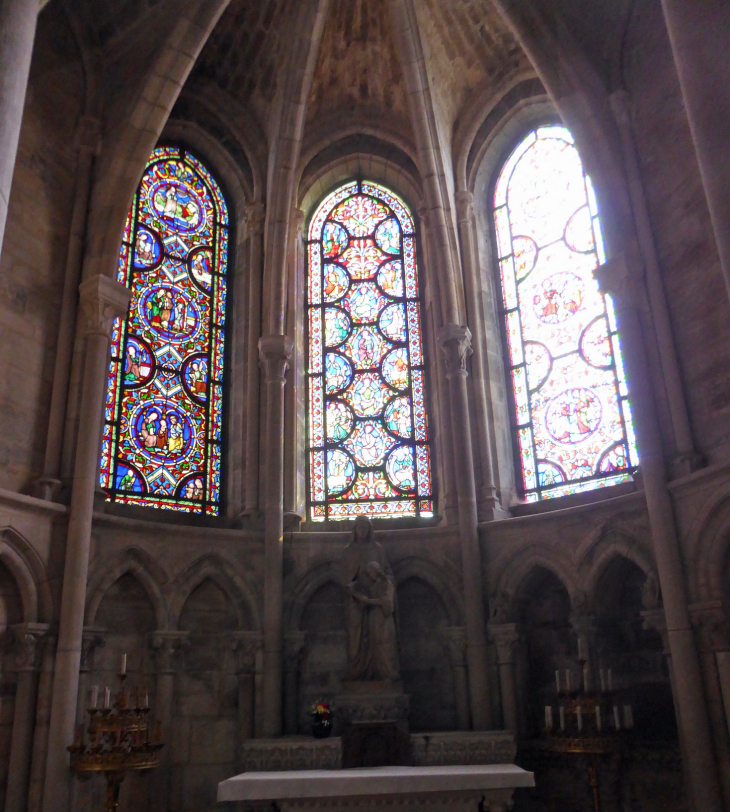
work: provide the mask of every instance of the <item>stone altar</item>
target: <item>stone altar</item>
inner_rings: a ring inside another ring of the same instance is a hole
[[[218,786],[218,801],[242,802],[249,807],[269,808],[273,801],[281,812],[305,809],[314,810],[356,808],[361,812],[371,809],[386,812],[390,809],[413,807],[422,810],[458,810],[473,812],[482,800],[484,812],[503,812],[510,808],[515,787],[534,787],[534,775],[513,764],[422,767],[383,767],[364,769],[295,771],[263,773],[244,773],[221,782]]]

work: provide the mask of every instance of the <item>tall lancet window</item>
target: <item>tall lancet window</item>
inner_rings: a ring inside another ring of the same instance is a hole
[[[113,331],[101,459],[100,483],[110,501],[180,511],[218,515],[221,490],[221,460],[228,235],[228,211],[222,192],[208,169],[186,150],[166,146],[155,149],[145,169],[126,222],[117,279],[133,291],[127,318],[116,322]]]
[[[563,126],[545,126],[530,133],[510,155],[498,179],[493,200],[514,408],[515,439],[521,464],[524,493],[528,501],[557,497],[628,481],[638,461],[614,312],[610,298],[601,294],[592,272],[605,260],[595,197],[570,134]]]
[[[314,521],[341,520],[360,514],[377,517],[431,516],[433,512],[429,442],[426,413],[424,356],[413,218],[402,201],[383,187],[370,182],[351,182],[327,196],[314,214],[308,231],[309,441],[310,516]]]

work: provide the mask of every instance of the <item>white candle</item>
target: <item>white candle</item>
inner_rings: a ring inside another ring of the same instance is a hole
[[[148,691],[149,690],[145,689],[143,699],[143,703],[142,707],[144,708],[148,708],[149,706],[149,696]]]
[[[566,691],[569,692],[571,691],[571,674],[569,669],[566,669]]]
[[[612,673],[612,669],[608,668],[608,690],[611,691],[613,690]]]
[[[620,725],[619,710],[618,706],[613,706],[613,713],[614,717],[615,729],[618,730],[620,729]]]
[[[127,671],[127,654],[125,653],[121,655],[120,675],[126,675]]]
[[[545,706],[545,728],[548,730],[552,730],[553,726],[553,721],[552,706]]]
[[[597,731],[600,732],[602,728],[601,709],[599,705],[596,705],[595,708],[596,723]]]
[[[556,687],[556,691],[559,695],[560,691],[560,674],[559,670],[555,670]]]
[[[92,710],[97,708],[98,700],[99,686],[93,684],[91,694],[91,706]]]
[[[565,710],[563,706],[560,706],[559,709],[560,728],[562,732],[563,731],[565,730]]]
[[[599,674],[600,672],[600,679],[601,691],[604,692],[606,691],[606,677],[605,670],[601,667]]]
[[[582,713],[582,709],[580,705],[579,705],[576,710],[577,722],[578,730],[581,731],[583,726]]]
[[[631,705],[624,705],[624,725],[626,729],[633,729],[634,725],[632,708]]]
[[[110,708],[110,700],[111,696],[109,687],[105,687],[104,704],[104,708],[106,709]]]

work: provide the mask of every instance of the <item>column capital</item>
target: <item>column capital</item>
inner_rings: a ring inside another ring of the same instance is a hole
[[[470,222],[474,214],[474,210],[473,206],[474,202],[474,197],[471,192],[464,190],[456,193],[455,199],[457,214],[457,219],[459,223],[466,222]]]
[[[297,631],[288,633],[284,635],[284,647],[283,651],[284,667],[284,671],[296,671],[305,652],[306,638],[306,631]]]
[[[467,646],[466,628],[461,626],[439,626],[437,630],[437,634],[440,640],[446,649],[450,661],[453,667],[463,667],[465,663],[466,646]]]
[[[185,631],[159,630],[151,633],[150,638],[150,644],[153,650],[157,672],[161,674],[174,674],[179,664],[177,656],[183,648],[189,646],[189,632]]]
[[[32,623],[21,623],[11,627],[14,639],[15,657],[16,668],[19,672],[36,671],[40,669],[40,654],[41,648],[38,644],[51,628],[48,624]]]
[[[84,320],[85,334],[90,335],[96,334],[109,338],[113,321],[117,318],[127,314],[132,292],[114,280],[102,275],[98,274],[81,283],[79,287],[80,305],[80,314]]]
[[[730,650],[730,631],[728,627],[728,614],[721,600],[691,604],[689,608],[692,624],[696,630],[701,650],[714,652]]]
[[[255,671],[256,659],[258,652],[263,648],[263,637],[260,632],[252,631],[237,631],[232,634],[231,650],[238,655],[238,671],[241,673],[250,673]]]
[[[293,234],[296,238],[300,236],[304,225],[305,214],[302,209],[296,207],[292,209],[291,220]]]
[[[263,203],[257,202],[244,205],[244,221],[247,237],[253,237],[254,235],[262,233],[265,220],[265,207]]]
[[[503,665],[512,663],[514,655],[514,647],[520,638],[517,623],[508,623],[496,624],[490,623],[488,626],[488,633],[496,648],[498,664]]]
[[[82,634],[82,642],[80,666],[80,671],[90,671],[93,654],[97,648],[101,648],[105,646],[105,630],[99,628],[89,627],[85,627]]]
[[[416,209],[416,212],[420,222],[424,225],[428,225],[429,218],[430,214],[430,208],[426,199],[423,199],[418,202]]]
[[[612,257],[602,264],[593,272],[602,293],[611,295],[618,310],[625,309],[639,310],[642,302],[642,292],[637,273],[640,263],[637,252],[622,252]]]
[[[266,381],[276,381],[285,382],[285,376],[293,350],[293,342],[290,337],[283,335],[262,336],[259,340],[259,355],[264,369]]]
[[[438,335],[438,342],[441,349],[446,368],[446,373],[449,378],[455,375],[467,376],[466,364],[467,358],[472,354],[471,333],[467,326],[450,323],[442,325]]]

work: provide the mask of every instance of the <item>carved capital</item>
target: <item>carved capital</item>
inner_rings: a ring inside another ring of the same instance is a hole
[[[291,218],[292,233],[295,238],[301,237],[305,216],[304,211],[298,208],[293,208]]]
[[[489,616],[490,622],[494,624],[503,624],[508,620],[513,602],[513,596],[505,591],[500,591],[491,595],[488,602]]]
[[[642,601],[643,605],[646,610],[652,610],[660,608],[662,604],[661,590],[657,574],[650,571],[642,587]]]
[[[117,318],[125,316],[128,311],[129,303],[132,295],[131,291],[114,280],[102,275],[96,275],[83,282],[79,285],[80,305],[80,314],[84,321],[85,333],[89,335],[96,334],[109,338],[113,321]]]
[[[446,649],[450,662],[453,667],[463,667],[465,663],[465,659],[467,640],[465,627],[447,626],[440,626],[437,630],[438,637]]]
[[[446,368],[447,378],[456,375],[467,375],[466,365],[467,359],[472,353],[471,334],[467,326],[447,323],[439,330],[438,342],[442,352]]]
[[[179,666],[179,655],[183,648],[189,646],[189,633],[185,631],[172,631],[161,630],[152,633],[150,642],[154,655],[157,674],[174,674]]]
[[[237,668],[239,673],[254,673],[256,664],[256,658],[259,651],[263,646],[263,637],[259,632],[249,631],[233,632],[232,639],[232,650],[238,657],[238,664]]]
[[[417,206],[417,214],[420,221],[422,225],[427,226],[429,219],[430,209],[426,200],[421,200]]]
[[[457,219],[459,223],[469,222],[472,220],[474,213],[474,198],[472,193],[467,191],[460,191],[456,193],[455,199],[457,214]]]
[[[639,309],[642,301],[639,280],[641,265],[636,252],[622,252],[603,263],[594,271],[594,275],[602,292],[610,295],[614,301],[618,310]]]
[[[692,623],[698,636],[701,651],[730,651],[730,625],[728,621],[728,615],[721,601],[711,601],[703,603],[695,604],[689,606]]]
[[[516,623],[490,624],[488,626],[489,635],[495,646],[497,653],[498,665],[511,664],[514,660],[514,650],[516,644],[520,638]]]
[[[92,668],[93,654],[97,648],[101,648],[105,646],[104,630],[88,627],[83,629],[81,653],[80,668],[81,672],[89,672]]]
[[[14,641],[15,666],[19,672],[28,671],[37,671],[40,667],[41,653],[42,647],[39,643],[49,630],[49,624],[29,623],[23,623],[12,626]]]
[[[262,336],[259,340],[259,355],[264,369],[266,381],[274,381],[285,382],[285,375],[293,349],[293,340],[285,335]]]
[[[246,231],[246,236],[250,238],[262,232],[265,220],[265,206],[261,203],[249,203],[244,208],[244,220]]]
[[[302,631],[289,633],[284,635],[284,648],[283,652],[284,658],[284,671],[297,671],[305,652],[306,636],[306,632]]]

